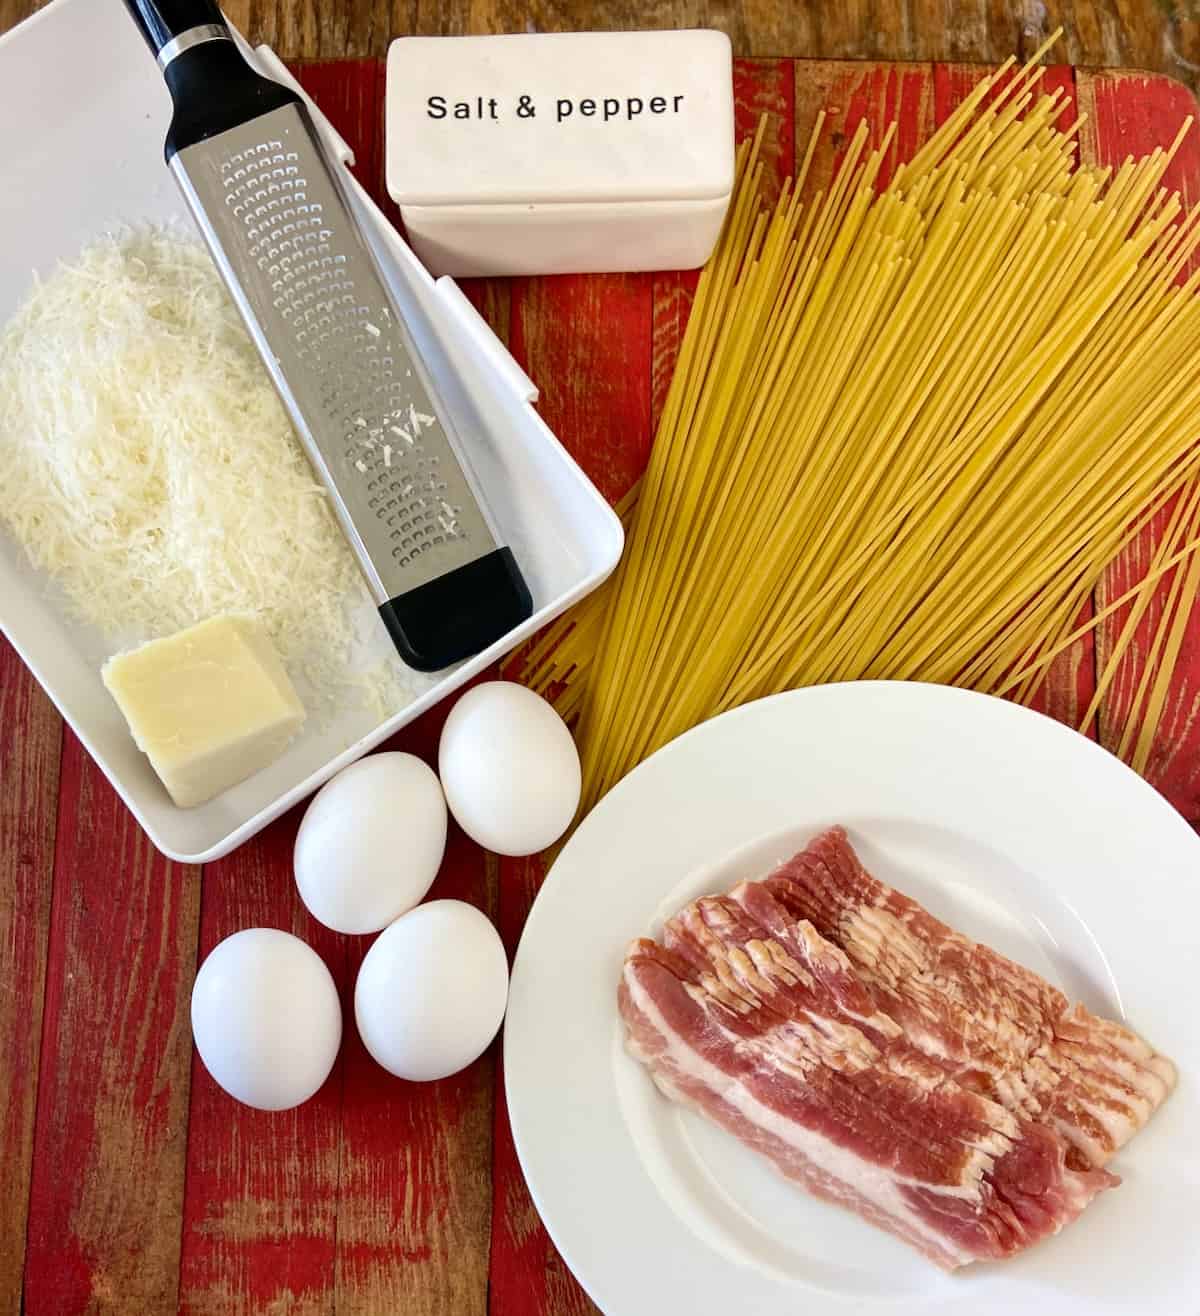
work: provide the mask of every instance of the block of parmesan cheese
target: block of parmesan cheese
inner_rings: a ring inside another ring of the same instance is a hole
[[[137,746],[145,753],[177,806],[186,807],[200,805],[275,761],[304,721],[305,711],[267,634],[254,618],[222,615],[111,658],[102,669],[102,678],[127,721]]]

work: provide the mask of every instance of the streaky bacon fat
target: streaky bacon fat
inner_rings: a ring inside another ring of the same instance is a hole
[[[761,1154],[789,1179],[900,1237],[946,1268],[1013,1255],[1073,1221],[1097,1193],[1120,1182],[1102,1165],[1166,1096],[1175,1070],[1129,1030],[1075,1007],[1040,977],[952,931],[913,902],[865,873],[842,830],[835,827],[765,879],[692,902],[667,923],[661,943],[640,938],[628,950],[618,994],[629,1049],[668,1097],[693,1107]]]

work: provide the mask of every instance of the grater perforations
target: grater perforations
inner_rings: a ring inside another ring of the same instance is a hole
[[[319,414],[308,422],[322,433],[321,456],[329,466],[335,458],[338,485],[360,484],[358,501],[376,521],[395,567],[405,570],[436,548],[470,543],[472,517],[464,516],[465,486],[451,487],[438,451],[445,441],[441,423],[420,381],[413,376],[409,353],[378,278],[359,279],[363,264],[356,252],[343,248],[345,218],[324,202],[301,164],[301,156],[279,135],[239,145],[215,161],[223,206],[240,230],[244,259],[254,266],[274,311],[288,328],[298,368],[310,377]]]

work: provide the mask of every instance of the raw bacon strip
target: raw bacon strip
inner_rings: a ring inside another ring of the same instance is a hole
[[[810,919],[821,934],[843,949],[879,1010],[897,1023],[914,1045],[961,1084],[974,1087],[1012,1111],[1053,1127],[1069,1144],[1069,1165],[1100,1168],[1150,1117],[1175,1085],[1175,1067],[1130,1030],[1069,1003],[1063,994],[1030,971],[947,927],[910,899],[865,872],[842,829],[835,826],[760,884],[787,921]]]
[[[1007,1256],[1056,1231],[1079,1214],[1096,1193],[1118,1181],[1106,1172],[1070,1170],[1061,1138],[958,1082],[908,1040],[901,1025],[878,1008],[847,955],[806,921],[794,919],[757,884],[743,884],[725,897],[706,897],[688,906],[666,926],[663,944],[641,939],[628,952],[618,998],[630,1049],[669,1097],[696,1107],[816,1195],[847,1207],[910,1243],[945,1268]]]

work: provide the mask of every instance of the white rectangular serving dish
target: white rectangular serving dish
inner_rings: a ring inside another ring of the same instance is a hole
[[[535,412],[536,389],[452,280],[434,281],[353,179],[353,202],[460,433],[475,436],[468,453],[488,492],[490,506],[534,596],[534,617],[486,651],[442,675],[424,693],[380,722],[366,710],[344,710],[322,725],[311,722],[278,762],[207,804],[187,811],[175,807],[134,743],[98,672],[111,647],[105,638],[67,617],[49,580],[31,567],[21,547],[0,529],[0,626],[157,847],[171,859],[198,863],[224,856],[329,778],[418,716],[602,582],[618,560],[623,543],[619,520]],[[0,123],[7,125],[0,156],[0,324],[26,296],[34,274],[46,275],[96,237],[127,224],[192,223],[162,156],[171,105],[161,76],[120,0],[56,0],[0,40]],[[315,117],[334,156],[352,163],[352,153],[314,106]],[[252,53],[265,73],[297,86],[266,47]]]

